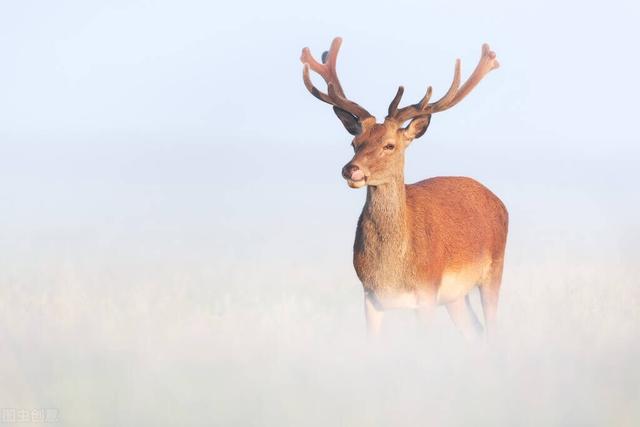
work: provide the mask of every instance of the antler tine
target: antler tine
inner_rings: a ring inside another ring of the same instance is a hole
[[[496,54],[490,49],[489,45],[485,43],[482,47],[481,57],[478,64],[471,75],[459,89],[457,89],[450,99],[447,99],[442,102],[438,101],[437,105],[433,105],[431,108],[434,113],[446,110],[454,106],[470,93],[481,80],[491,71],[499,67],[499,63],[496,58]],[[448,98],[449,93],[442,98]],[[457,68],[459,69],[459,64],[457,64]]]
[[[332,42],[329,51],[323,52],[322,58],[322,63],[317,62],[311,53],[309,48],[305,47],[302,52],[301,59],[303,63],[309,64],[310,68],[324,79],[327,84],[333,82],[337,87],[337,92],[344,97],[344,93],[338,79],[336,69],[337,56],[343,40],[339,37],[336,37]]]
[[[361,121],[372,116],[368,111],[356,103],[347,99],[337,76],[336,67],[337,57],[342,41],[341,37],[336,37],[332,42],[330,49],[322,55],[322,64],[314,59],[308,47],[302,49],[301,60],[304,64],[303,75],[304,84],[312,95],[321,100],[354,115]],[[328,90],[326,94],[319,91],[312,83],[309,74],[309,69],[313,70],[323,78],[327,84]]]
[[[418,109],[421,111],[425,109],[432,95],[432,88],[433,87],[429,86],[424,96],[420,102],[418,104]]]
[[[416,104],[411,105],[400,109],[395,109],[393,114],[390,106],[388,118],[393,119],[401,123],[413,118],[424,115],[430,115],[429,111],[427,110],[428,104],[432,94],[432,88],[433,87],[429,86],[425,94],[421,100]],[[398,93],[392,102],[392,106],[395,101],[398,97],[397,101],[399,102]],[[400,90],[397,92],[400,93]]]
[[[447,108],[445,106],[454,98],[457,92],[460,84],[461,74],[461,63],[460,59],[456,59],[454,71],[454,76],[453,80],[449,89],[442,98],[435,102],[429,105],[431,112],[437,112]]]
[[[402,97],[404,92],[404,88],[403,86],[399,86],[396,94],[393,99],[388,108],[388,117],[391,117],[395,115],[397,111],[397,108]]]
[[[333,105],[334,103],[327,94],[320,92],[313,84],[310,78],[309,72],[310,64],[305,62],[303,69],[303,79],[305,86],[313,96],[317,98],[326,103]]]
[[[320,92],[311,82],[309,74],[309,64],[304,63],[303,78],[305,85],[312,95],[324,102],[356,115],[358,118],[362,117],[366,118],[365,113],[368,114],[364,109],[357,104],[345,98],[340,97],[337,92],[337,89],[332,82],[328,83],[328,94]]]

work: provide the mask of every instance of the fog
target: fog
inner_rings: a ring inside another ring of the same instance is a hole
[[[35,416],[49,409],[59,424],[72,426],[153,425],[637,425],[640,421],[640,258],[639,136],[635,121],[640,63],[635,55],[640,7],[619,0],[602,4],[504,3],[495,1],[452,8],[428,3],[360,4],[235,3],[223,6],[194,0],[183,2],[24,2],[0,5],[0,369],[0,423],[24,415],[24,425],[43,423]],[[366,338],[362,289],[351,264],[352,243],[365,192],[348,189],[339,170],[351,157],[349,137],[331,111],[304,91],[298,57],[305,45],[318,55],[337,34],[345,38],[338,67],[346,93],[381,117],[399,84],[406,86],[405,102],[416,102],[430,84],[437,97],[449,87],[455,57],[462,58],[463,79],[473,70],[483,42],[489,42],[502,63],[461,104],[433,118],[429,131],[407,150],[407,182],[440,175],[466,175],[482,181],[504,201],[511,215],[496,339],[489,343],[466,343],[441,307],[428,329],[418,324],[412,311],[387,312],[380,339]]]

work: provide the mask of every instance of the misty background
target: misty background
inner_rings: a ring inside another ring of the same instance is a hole
[[[62,425],[511,425],[636,425],[640,422],[639,309],[640,134],[637,129],[640,61],[637,52],[639,5],[631,1],[587,2],[465,2],[452,6],[442,2],[346,3],[159,1],[25,1],[1,3],[0,9],[0,408],[18,410],[54,408]],[[308,45],[317,58],[337,35],[344,39],[337,67],[345,93],[381,119],[399,84],[406,86],[403,104],[417,102],[431,84],[436,98],[449,89],[455,58],[462,58],[462,79],[469,75],[479,59],[481,43],[488,41],[501,64],[458,106],[435,116],[427,133],[407,150],[406,182],[442,175],[471,175],[503,199],[511,215],[500,307],[498,340],[489,347],[467,345],[441,308],[428,331],[418,327],[411,311],[389,312],[380,343],[366,342],[361,287],[351,265],[352,243],[365,192],[347,189],[339,169],[352,157],[350,138],[328,106],[311,97],[302,84],[301,49]]]

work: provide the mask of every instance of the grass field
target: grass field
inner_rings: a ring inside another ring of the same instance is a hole
[[[6,228],[0,250],[0,401],[5,409],[56,408],[63,425],[437,425],[599,425],[634,426],[640,422],[639,278],[637,205],[627,179],[636,172],[624,162],[604,182],[581,166],[591,164],[583,159],[556,185],[530,184],[529,166],[509,180],[487,175],[483,178],[510,206],[511,226],[496,342],[489,346],[466,345],[441,309],[428,330],[419,329],[411,311],[390,312],[379,343],[366,341],[360,288],[350,262],[350,248],[362,193],[350,191],[321,164],[310,167],[319,173],[303,185],[276,177],[277,186],[270,190],[267,182],[235,182],[234,194],[216,191],[210,183],[223,178],[222,170],[208,169],[194,160],[216,156],[204,148],[189,148],[182,162],[196,165],[178,178],[166,176],[178,150],[145,149],[124,159],[140,159],[130,167],[114,148],[83,155],[82,170],[61,158],[57,180],[42,176],[21,182],[19,190],[4,186]],[[573,159],[546,165],[549,174],[567,167]],[[106,157],[114,171],[100,164]],[[240,201],[253,198],[255,205]]]

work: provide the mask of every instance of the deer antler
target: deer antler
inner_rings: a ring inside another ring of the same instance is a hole
[[[322,56],[322,64],[316,61],[311,54],[309,48],[305,47],[302,51],[301,60],[304,65],[303,72],[303,78],[305,86],[313,96],[335,107],[348,112],[357,117],[360,122],[372,116],[368,111],[356,103],[346,98],[338,78],[336,71],[336,63],[337,57],[342,41],[341,37],[336,37],[332,42],[329,52],[325,51]],[[312,83],[309,74],[309,69],[313,70],[323,78],[327,84],[327,93],[320,92]]]
[[[484,43],[482,47],[482,53],[478,64],[471,75],[461,87],[460,84],[460,59],[456,60],[453,80],[449,89],[443,97],[434,103],[428,103],[432,93],[432,87],[429,86],[425,95],[420,102],[400,109],[397,108],[404,91],[404,87],[400,86],[396,94],[389,107],[387,119],[393,119],[401,123],[414,118],[426,116],[449,109],[455,105],[471,92],[487,73],[499,67],[495,52],[491,51],[488,44]]]

